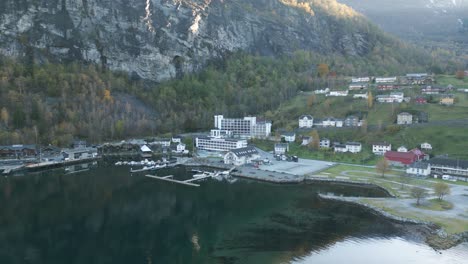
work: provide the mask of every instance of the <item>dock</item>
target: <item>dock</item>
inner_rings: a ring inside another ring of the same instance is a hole
[[[170,179],[174,177],[172,175],[161,177],[162,176],[150,175],[144,175],[147,177],[164,181],[174,183],[195,187],[200,187],[200,185],[192,182],[205,179],[212,176],[205,177],[195,178],[183,181],[181,181],[173,179]]]

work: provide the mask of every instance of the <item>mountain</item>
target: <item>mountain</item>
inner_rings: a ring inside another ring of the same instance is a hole
[[[76,60],[98,64],[112,70],[128,72],[134,77],[158,81],[168,80],[188,72],[198,71],[209,61],[240,50],[259,55],[275,55],[289,53],[298,50],[305,50],[325,54],[335,54],[347,56],[365,56],[374,50],[377,45],[383,43],[389,47],[397,42],[370,25],[364,17],[352,9],[333,0],[187,0],[51,0],[47,1],[27,0],[1,0],[0,8],[0,54],[12,57],[25,57],[38,62],[63,62]]]
[[[465,52],[468,41],[468,37],[466,33],[468,26],[463,22],[468,21],[468,0],[414,0],[410,1],[400,0],[339,0],[339,2],[350,6],[367,16],[367,17],[386,31],[394,34],[405,39],[425,43],[429,41],[435,41],[437,46],[443,47],[452,50],[452,42]]]

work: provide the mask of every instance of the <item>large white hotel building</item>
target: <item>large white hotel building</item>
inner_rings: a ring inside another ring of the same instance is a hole
[[[216,129],[231,131],[235,137],[248,138],[266,138],[270,136],[271,132],[271,122],[267,121],[257,122],[257,117],[232,118],[226,118],[222,115],[216,115],[214,118],[214,124]]]

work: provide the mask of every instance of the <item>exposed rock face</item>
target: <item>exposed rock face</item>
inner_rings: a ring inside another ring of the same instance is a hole
[[[364,27],[352,26],[343,27],[343,25],[357,18],[341,17],[328,13],[320,6],[316,6],[315,0],[308,0],[307,4],[314,12],[309,12],[293,4],[284,4],[290,0],[34,0],[1,0],[0,5],[0,53],[18,58],[32,52],[38,61],[53,60],[81,60],[104,65],[110,69],[128,72],[143,78],[159,81],[175,77],[183,73],[200,69],[209,59],[221,57],[228,52],[242,50],[263,55],[273,55],[301,49],[314,51],[327,54],[336,53],[348,55],[364,55],[373,47]],[[334,0],[328,0],[335,4]]]

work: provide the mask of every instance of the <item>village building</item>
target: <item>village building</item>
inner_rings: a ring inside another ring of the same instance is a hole
[[[344,97],[348,96],[349,92],[350,91],[347,90],[343,91],[331,91],[327,94],[326,95],[326,96],[335,97]]]
[[[301,144],[302,146],[306,146],[308,145],[313,141],[312,137],[306,136],[305,135],[302,139],[302,143]]]
[[[416,85],[431,84],[434,80],[432,76],[426,73],[408,73],[410,74],[406,74],[406,78],[409,84]]]
[[[224,155],[224,163],[228,165],[230,165],[241,166],[246,164],[250,164],[255,160],[256,160],[260,158],[260,156],[257,150],[253,147],[250,146],[248,147],[236,149],[231,150]]]
[[[352,91],[355,90],[363,90],[368,88],[368,83],[360,82],[355,82],[357,83],[353,83],[349,84],[349,85],[348,89]]]
[[[176,148],[176,152],[179,153],[185,153],[186,151],[186,144],[180,142],[180,143],[177,144]]]
[[[375,80],[376,85],[377,84],[384,83],[393,83],[397,82],[397,77],[379,77],[375,78]]]
[[[358,117],[353,115],[349,115],[351,116],[347,116],[344,121],[344,126],[347,127],[357,127],[361,125],[360,121]]]
[[[66,149],[62,150],[62,156],[64,160],[69,161],[75,160],[90,159],[97,157],[97,149],[95,148],[91,148],[85,147],[87,148],[80,148]]]
[[[377,102],[384,103],[401,103],[405,100],[404,93],[402,92],[393,92],[388,95],[378,95],[376,98]]]
[[[365,94],[355,94],[354,93],[353,98],[358,99],[368,99],[368,93],[363,93]]]
[[[72,148],[86,148],[87,146],[87,142],[83,140],[75,140],[74,142],[73,140]]]
[[[415,154],[417,158],[418,162],[420,160],[427,160],[429,156],[424,153],[424,152],[417,148],[411,150],[408,152],[411,152]]]
[[[296,138],[296,134],[292,132],[281,133],[281,138],[285,138],[283,139],[287,142],[295,142]]]
[[[336,127],[336,119],[332,117],[330,117],[323,119],[322,122],[321,121],[323,127]]]
[[[299,128],[312,128],[314,124],[314,118],[310,115],[303,115],[299,117]]]
[[[450,95],[446,96],[441,97],[439,102],[442,106],[443,105],[449,106],[454,105],[455,100],[454,96]]]
[[[377,143],[373,143],[372,146],[372,152],[376,155],[384,155],[387,151],[391,151],[392,144],[385,142],[379,142]]]
[[[408,166],[405,173],[411,176],[423,177],[427,177],[430,176],[431,172],[431,166],[430,164],[426,162],[418,161]]]
[[[287,143],[276,143],[274,147],[274,153],[278,155],[282,155],[286,154],[289,150],[289,144]]]
[[[37,146],[35,145],[12,145],[8,146],[0,146],[0,157],[3,158],[17,159],[22,158],[29,158],[34,157],[38,154],[37,151]]]
[[[328,88],[324,88],[326,89],[316,90],[313,92],[316,94],[326,94],[330,92],[330,89]]]
[[[322,138],[321,140],[320,138],[320,142],[319,144],[320,148],[330,148],[331,142],[330,140],[326,138]]]
[[[150,142],[148,144],[152,146],[157,145],[158,145],[164,148],[169,148],[172,140],[169,138],[161,138],[159,139],[154,139]]]
[[[222,138],[202,137],[197,137],[195,140],[195,144],[196,148],[200,150],[217,151],[228,151],[234,149],[242,148],[247,147],[247,140],[243,139],[228,139]]]
[[[351,80],[352,83],[369,83],[370,81],[370,77],[355,77],[354,79],[354,76]]]
[[[144,145],[140,147],[140,156],[143,158],[148,158],[152,157],[152,155],[153,151],[146,145]]]
[[[357,142],[347,142],[344,144],[338,143],[334,144],[334,152],[339,153],[344,153],[348,152],[353,153],[358,153],[362,151],[362,144]]]
[[[404,112],[397,114],[397,124],[400,125],[409,125],[413,123],[413,115],[409,113],[405,112]]]
[[[244,138],[266,138],[270,136],[271,132],[271,125],[272,125],[270,121],[257,121],[257,117],[232,118],[226,118],[222,115],[215,115],[214,118],[215,129],[231,131],[234,136]]]
[[[468,161],[464,160],[455,159],[451,159],[447,157],[435,157],[430,160],[429,163],[431,166],[431,172],[435,175],[449,175],[456,180],[468,182]]]
[[[417,97],[414,99],[414,103],[417,104],[427,104],[427,99],[424,97]]]
[[[381,83],[377,85],[377,89],[381,91],[385,91],[398,89],[401,87],[398,84],[394,83]]]
[[[421,144],[421,149],[424,150],[432,150],[432,145],[426,142],[425,142]]]
[[[229,138],[233,137],[233,135],[232,131],[227,130],[213,129],[210,132],[210,137],[219,138]]]
[[[418,161],[418,159],[417,155],[412,152],[403,152],[391,151],[387,151],[384,155],[385,159],[387,159],[391,165],[400,166],[407,166],[412,164],[417,161]]]
[[[182,137],[178,136],[173,136],[171,139],[172,143],[181,143],[182,141]]]
[[[399,152],[408,152],[408,150],[405,146],[401,146],[396,150]]]
[[[334,147],[334,152],[337,153],[345,153],[347,152],[347,148],[345,144],[340,144],[340,143],[338,144],[334,144],[333,149]]]

